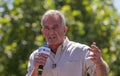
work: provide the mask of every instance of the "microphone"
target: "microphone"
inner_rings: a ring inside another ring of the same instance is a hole
[[[47,44],[44,44],[43,46],[38,49],[38,52],[39,54],[42,53],[49,55],[50,55],[50,47],[49,49]],[[40,75],[41,76],[43,71],[43,66],[41,65],[39,65],[38,71],[38,75]]]

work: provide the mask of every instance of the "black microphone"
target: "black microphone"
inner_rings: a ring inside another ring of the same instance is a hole
[[[38,49],[38,52],[39,54],[42,53],[49,55],[50,55],[50,47],[49,49],[47,44],[44,44],[43,46]],[[43,71],[43,66],[41,65],[39,65],[38,71],[38,75],[40,75],[41,76]]]

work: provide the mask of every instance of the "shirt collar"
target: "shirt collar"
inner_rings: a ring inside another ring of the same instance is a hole
[[[62,45],[62,48],[64,48],[68,45],[69,41],[68,37],[66,37]]]
[[[64,50],[67,46],[69,42],[69,40],[67,36],[64,41],[58,48],[56,53],[59,53],[64,51]]]

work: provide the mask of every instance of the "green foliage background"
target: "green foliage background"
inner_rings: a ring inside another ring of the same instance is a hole
[[[25,76],[25,75],[27,71],[27,65],[29,57],[29,56],[32,52],[33,51],[43,44],[44,40],[40,30],[41,29],[40,24],[41,17],[46,11],[50,9],[54,9],[61,10],[65,15],[67,23],[66,23],[69,29],[67,35],[71,41],[72,40],[89,45],[94,41],[95,41],[100,48],[104,59],[108,64],[110,68],[110,71],[109,76],[119,76],[120,74],[119,69],[120,71],[120,28],[118,25],[119,21],[120,23],[120,18],[117,14],[112,2],[112,0],[0,0],[0,76]],[[9,3],[12,3],[10,4],[14,7],[10,7]]]

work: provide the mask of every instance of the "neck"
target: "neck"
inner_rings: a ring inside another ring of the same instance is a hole
[[[62,43],[53,45],[49,45],[49,47],[50,47],[52,52],[55,54],[56,54],[58,48],[63,42]]]
[[[48,46],[50,47],[52,52],[55,54],[56,54],[58,47],[63,43],[65,38],[64,38],[62,42],[58,44],[52,44]]]

